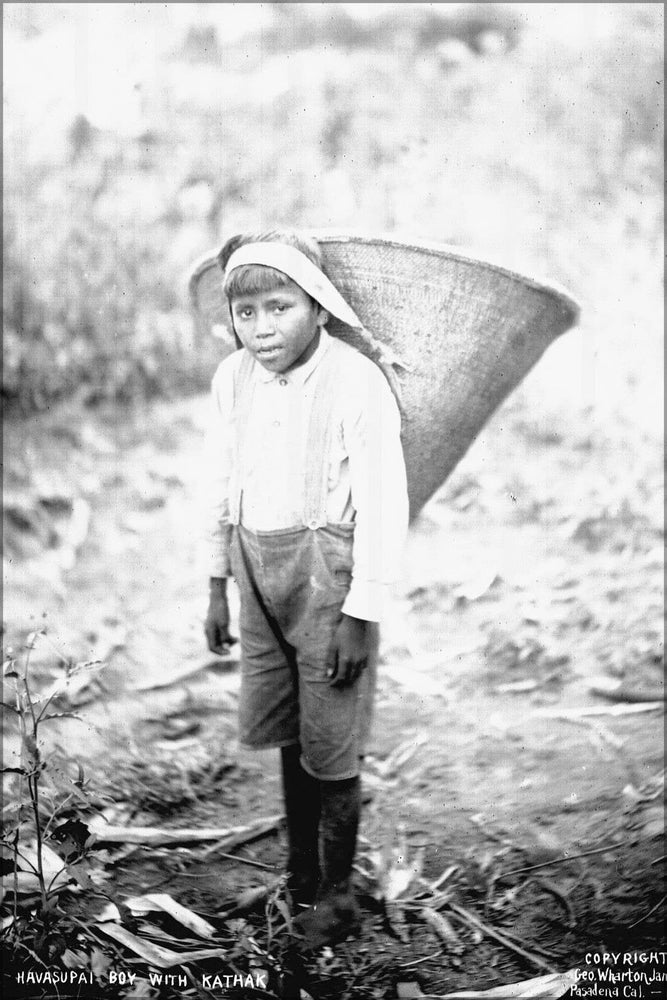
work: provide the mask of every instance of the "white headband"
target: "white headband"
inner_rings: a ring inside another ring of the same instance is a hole
[[[295,247],[281,243],[257,242],[243,245],[232,253],[225,268],[225,279],[232,270],[242,265],[255,264],[271,267],[282,272],[290,278],[332,315],[354,329],[363,330],[363,325],[355,313],[329,279],[310,259]]]

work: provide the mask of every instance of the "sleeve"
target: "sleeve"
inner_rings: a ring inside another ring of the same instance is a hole
[[[371,363],[353,394],[349,395],[343,419],[343,433],[345,448],[348,455],[352,505],[355,510],[352,583],[342,609],[347,615],[371,621],[380,621],[387,610],[391,587],[399,579],[408,524],[408,501],[406,471],[400,436],[400,416],[397,404],[385,378],[375,366]]]
[[[233,366],[231,357],[221,364],[213,378],[204,446],[203,495],[203,512],[205,559],[209,577],[226,577],[231,575],[229,556],[229,545],[231,533],[231,525],[229,521],[229,489],[233,457],[232,411],[233,407]]]

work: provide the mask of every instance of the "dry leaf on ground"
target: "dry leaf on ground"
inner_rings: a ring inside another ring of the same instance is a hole
[[[128,907],[135,916],[157,911],[164,911],[189,930],[201,937],[209,939],[215,936],[216,929],[197,914],[180,904],[167,894],[159,893],[151,893],[124,900],[124,905]],[[97,921],[120,920],[120,914],[114,903],[107,906],[97,917]]]
[[[145,960],[149,965],[159,968],[168,968],[189,962],[212,958],[226,958],[226,951],[221,948],[202,949],[186,952],[178,952],[156,945],[133,934],[120,924],[108,921],[96,924],[96,929],[122,944]]]
[[[245,826],[232,828],[192,828],[176,829],[152,827],[121,827],[94,820],[89,823],[91,832],[95,833],[99,842],[119,842],[160,846],[185,843],[191,841],[219,841],[218,848],[227,849],[263,835],[275,829],[283,821],[283,814],[258,820]]]
[[[556,1000],[564,995],[577,983],[577,971],[573,969],[566,972],[548,975],[535,978],[522,982],[510,984],[484,991],[465,991],[440,995],[439,1000],[498,1000],[509,1000],[515,998],[530,998],[546,1000]]]

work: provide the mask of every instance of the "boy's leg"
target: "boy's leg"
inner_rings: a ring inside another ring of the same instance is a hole
[[[344,939],[355,927],[359,915],[349,886],[359,820],[360,789],[358,776],[372,689],[370,668],[352,687],[338,690],[330,686],[327,674],[343,603],[349,589],[352,565],[352,529],[348,530],[328,528],[321,531],[303,530],[256,534],[251,543],[258,547],[257,572],[273,626],[287,647],[289,662],[295,654],[297,676],[289,674],[299,697],[296,717],[290,713],[290,722],[299,722],[296,734],[281,721],[279,738],[274,723],[281,715],[283,686],[274,691],[277,696],[267,714],[268,664],[264,650],[259,657],[248,656],[255,629],[242,630],[246,690],[257,673],[262,681],[261,698],[253,702],[253,715],[261,720],[262,733],[269,731],[290,747],[281,751],[290,847],[289,870],[295,873],[309,852],[299,849],[300,835],[314,823],[314,811],[303,813],[305,803],[321,803],[320,835],[325,881],[318,891],[315,906],[294,921],[303,930],[307,945],[313,946]],[[296,767],[296,743],[300,743],[304,766]]]
[[[352,889],[351,880],[360,812],[360,777],[334,781],[319,781],[322,807],[320,828],[323,875],[315,905],[295,921],[307,947],[314,948],[344,940],[350,933],[355,933],[359,928],[360,914]]]
[[[300,764],[301,747],[297,744],[281,748],[282,777],[288,839],[287,886],[294,905],[307,904],[314,902],[320,879],[319,853],[320,793],[320,782],[305,771]]]
[[[350,892],[352,868],[355,853],[360,811],[360,781],[358,777],[337,781],[321,781],[321,830],[323,877],[318,898],[322,899],[330,895],[346,894]]]

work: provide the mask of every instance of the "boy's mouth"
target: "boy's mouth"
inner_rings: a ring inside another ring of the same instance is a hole
[[[264,359],[269,359],[272,357],[276,356],[280,353],[281,349],[279,346],[269,347],[259,348],[257,351],[257,356]]]

